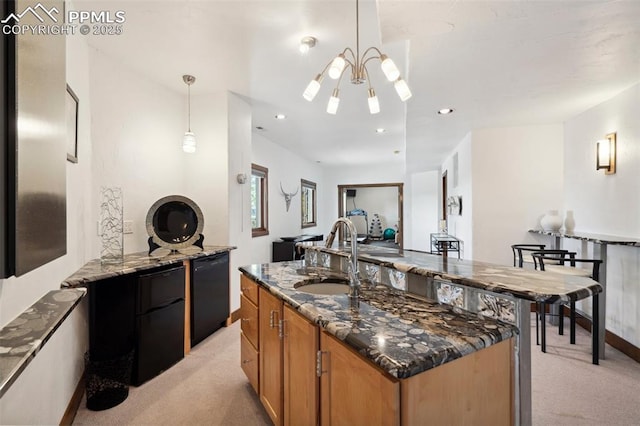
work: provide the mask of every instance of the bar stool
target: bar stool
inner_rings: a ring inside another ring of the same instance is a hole
[[[531,252],[543,250],[546,246],[543,244],[516,244],[511,246],[513,254],[513,266],[523,268],[524,262],[531,263],[533,262],[527,258],[523,257],[523,252]]]
[[[535,268],[544,271],[549,271],[566,275],[589,277],[597,282],[599,278],[599,271],[602,260],[596,259],[581,259],[575,258],[576,253],[563,250],[544,250],[532,253]],[[569,301],[570,315],[570,344],[575,344],[575,301]],[[546,353],[545,316],[545,310],[543,305],[541,311],[541,329],[542,351]],[[563,328],[564,318],[563,305],[562,303],[559,310],[559,334],[563,335]],[[591,264],[591,270],[576,267],[576,263]],[[597,352],[598,348],[594,346],[594,360],[597,360]],[[556,264],[548,264],[550,260]],[[595,316],[599,314],[595,312],[591,315]],[[591,332],[597,333],[597,329]]]

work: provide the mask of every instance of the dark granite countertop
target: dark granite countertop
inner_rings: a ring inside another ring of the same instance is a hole
[[[400,251],[376,246],[358,245],[359,260],[377,264],[405,272],[449,281],[454,283],[497,293],[507,294],[517,298],[546,303],[559,303],[574,300],[580,300],[602,292],[602,286],[597,282],[589,278],[544,271],[539,271],[448,257],[413,251]],[[304,248],[346,257],[351,253],[348,247],[327,248],[319,246],[312,246]]]
[[[159,249],[155,251],[153,256],[149,256],[147,252],[141,252],[124,255],[123,262],[115,264],[105,264],[101,263],[100,259],[94,259],[84,265],[84,266],[62,282],[61,287],[79,287],[86,286],[87,283],[98,281],[103,279],[137,272],[161,266],[168,265],[186,260],[195,259],[229,251],[237,248],[232,246],[204,246],[204,250],[200,251],[186,251],[175,253],[169,253],[169,250],[163,250]]]
[[[374,288],[363,287],[357,303],[353,303],[347,295],[318,295],[297,291],[294,286],[304,280],[321,281],[326,277],[344,276],[344,274],[326,268],[305,266],[303,261],[244,266],[239,269],[309,319],[350,346],[394,377],[406,378],[438,366],[512,337],[518,332],[516,327],[484,316],[470,313],[459,308],[412,296],[407,293],[379,284]]]
[[[581,232],[547,231],[539,229],[531,229],[527,232],[558,237],[574,239],[602,244],[617,245],[622,245],[640,247],[640,238],[623,237],[600,234]]]
[[[66,289],[50,291],[15,319],[0,329],[0,398],[2,396],[41,349],[85,295],[87,289]]]

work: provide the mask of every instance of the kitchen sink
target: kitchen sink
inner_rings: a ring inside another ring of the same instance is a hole
[[[305,280],[293,286],[298,291],[299,291],[311,294],[324,295],[336,295],[347,294],[349,291],[348,279],[340,278],[328,278],[320,280],[311,280],[313,281]]]

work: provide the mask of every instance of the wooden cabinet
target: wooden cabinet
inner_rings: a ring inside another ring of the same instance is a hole
[[[281,336],[282,332],[282,324],[283,302],[260,286],[259,291],[259,307],[258,311],[259,321],[259,382],[259,397],[273,423],[277,426],[283,425],[283,353]]]
[[[319,328],[286,304],[284,311],[284,336],[283,340],[284,360],[284,424],[288,426],[305,425],[316,425],[318,417],[319,393],[319,379],[316,373],[316,359],[319,342]]]
[[[248,279],[243,274],[241,277],[241,306],[240,310],[241,332],[241,367],[250,382],[256,393],[259,393],[259,354],[258,349],[259,345],[258,322],[258,288],[257,284]]]
[[[268,291],[243,275],[241,279],[241,314],[242,322],[241,349],[242,367],[274,425],[349,425],[372,424],[398,425],[449,424],[474,424],[511,425],[514,420],[514,364],[513,349],[514,339],[510,339],[406,379],[394,378],[341,341],[317,326]]]
[[[400,402],[399,381],[368,362],[354,351],[332,336],[323,331],[320,335],[320,343],[322,354],[320,387],[321,403],[321,425],[365,425],[369,424],[392,425],[400,425]]]

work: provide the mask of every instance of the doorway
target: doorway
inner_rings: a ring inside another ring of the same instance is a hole
[[[346,217],[351,218],[358,231],[358,241],[380,241],[397,242],[396,246],[403,250],[403,238],[404,234],[403,227],[403,183],[379,183],[375,184],[362,184],[338,185],[338,217]],[[390,228],[397,232],[394,238],[385,240],[383,232]],[[373,224],[374,228],[370,229]]]

